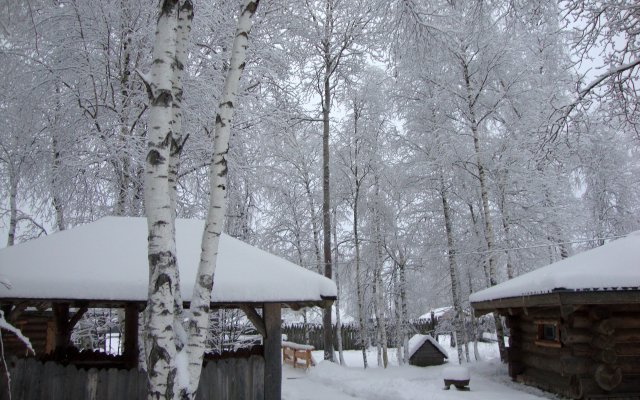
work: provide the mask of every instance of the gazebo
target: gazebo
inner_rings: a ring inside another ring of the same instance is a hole
[[[96,377],[106,370],[105,377],[123,375],[109,372],[114,369],[137,372],[138,358],[139,312],[144,309],[148,292],[147,223],[145,218],[107,217],[95,222],[0,250],[0,275],[12,284],[10,289],[0,284],[0,306],[8,319],[30,336],[37,357],[44,356],[58,365],[72,365],[79,371],[87,370],[84,380],[93,373]],[[209,382],[213,386],[227,386],[226,393],[216,392],[220,398],[232,398],[243,392],[243,398],[279,399],[281,386],[280,327],[282,306],[297,309],[310,306],[324,306],[336,299],[336,286],[331,280],[224,234],[221,239],[211,302],[211,309],[228,308],[241,308],[263,338],[263,347],[245,367],[221,368],[216,372],[219,385]],[[74,326],[86,311],[92,308],[124,308],[124,350],[120,356],[112,357],[103,354],[83,355],[70,347],[70,336]],[[178,219],[176,223],[176,241],[182,300],[188,306],[199,260],[204,221]],[[13,379],[14,391],[47,391],[46,368],[38,367],[42,377],[37,389],[32,387],[33,379],[21,379],[20,368],[27,368],[26,362],[18,362],[9,369],[17,378]],[[2,331],[5,354],[24,357],[26,348],[7,332]],[[120,395],[137,397],[145,390],[143,379],[136,378],[137,385],[132,384],[134,378],[127,378],[126,388],[121,388]],[[114,383],[99,380],[93,389],[78,383],[78,398],[90,398],[90,390],[95,395]],[[208,384],[203,370],[202,391],[221,390],[203,386]]]
[[[477,315],[496,311],[505,318],[510,331],[508,352],[509,374],[514,380],[573,398],[638,398],[640,391],[640,231],[533,271],[471,295],[469,299]]]

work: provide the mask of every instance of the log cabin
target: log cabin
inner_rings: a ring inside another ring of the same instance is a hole
[[[11,399],[61,398],[146,398],[146,379],[144,373],[138,371],[140,323],[148,292],[147,223],[145,218],[106,217],[98,221],[0,250],[1,278],[11,283],[11,288],[0,285],[0,306],[8,320],[20,329],[30,339],[36,354],[32,356],[17,338],[7,331],[1,331],[6,358],[12,358],[9,367],[12,377]],[[208,357],[196,399],[214,398],[280,399],[282,374],[281,365],[281,307],[298,308],[329,305],[336,297],[336,286],[331,280],[224,234],[221,238],[211,302],[211,310],[226,308],[241,309],[263,337],[262,346],[249,352]],[[124,316],[123,353],[115,356],[98,352],[80,352],[71,345],[71,332],[87,310],[97,308],[121,309]],[[181,284],[180,288],[184,306],[188,306],[198,265],[204,221],[195,220],[176,220],[177,253]],[[9,398],[5,390],[0,390],[0,399]],[[0,387],[7,388],[6,382],[1,382]]]
[[[509,329],[508,356],[509,375],[513,380],[574,399],[640,399],[640,231],[538,269],[471,295],[470,302],[477,316],[495,311],[503,316]]]

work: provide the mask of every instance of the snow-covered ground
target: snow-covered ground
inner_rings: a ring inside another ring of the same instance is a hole
[[[345,351],[345,367],[322,361],[322,351],[312,353],[318,365],[306,371],[294,369],[288,365],[283,366],[283,378],[282,399],[287,400],[355,400],[359,399],[376,400],[392,399],[396,400],[413,399],[446,400],[527,400],[556,399],[556,397],[538,390],[512,382],[508,376],[506,366],[499,363],[497,344],[479,343],[479,351],[483,361],[464,364],[470,368],[470,391],[459,391],[453,387],[449,390],[444,390],[442,374],[446,367],[457,364],[456,348],[449,347],[447,337],[440,341],[450,354],[450,361],[440,366],[423,367],[405,366],[398,366],[394,348],[389,350],[390,365],[386,370],[377,366],[375,349],[368,352],[369,369],[363,369],[362,353],[358,351]]]

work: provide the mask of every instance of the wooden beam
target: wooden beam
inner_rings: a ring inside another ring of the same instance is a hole
[[[82,306],[82,307],[78,309],[74,315],[70,318],[68,323],[69,327],[69,329],[71,332],[77,323],[81,318],[88,310],[87,306]]]
[[[125,359],[125,366],[130,369],[136,367],[138,363],[139,349],[138,343],[139,329],[139,309],[137,304],[133,303],[127,303],[125,306],[125,325],[124,344],[123,355]]]
[[[278,303],[264,303],[263,308],[263,316],[265,325],[266,335],[263,342],[264,346],[265,369],[264,372],[264,382],[265,400],[281,400],[281,394],[282,377],[281,348],[282,343],[281,334],[281,305]]]
[[[69,303],[53,303],[52,307],[54,315],[55,327],[55,343],[53,348],[57,350],[59,349],[64,350],[68,349],[70,338],[71,330],[69,326]]]
[[[265,338],[267,337],[267,332],[265,327],[265,323],[263,319],[257,312],[253,307],[247,304],[240,304],[240,308],[250,320],[258,332]]]

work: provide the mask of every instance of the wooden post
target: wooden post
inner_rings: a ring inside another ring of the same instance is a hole
[[[265,324],[266,336],[264,339],[264,355],[265,361],[264,380],[265,400],[281,400],[282,373],[281,354],[281,305],[278,303],[264,303],[263,308],[263,317]]]
[[[125,325],[124,344],[123,355],[125,359],[125,366],[130,369],[136,367],[138,362],[138,341],[139,329],[138,322],[139,312],[137,304],[133,303],[127,303],[125,306]]]
[[[52,306],[54,315],[55,327],[55,344],[54,349],[57,351],[65,352],[69,345],[71,330],[69,326],[69,303],[53,303]]]

